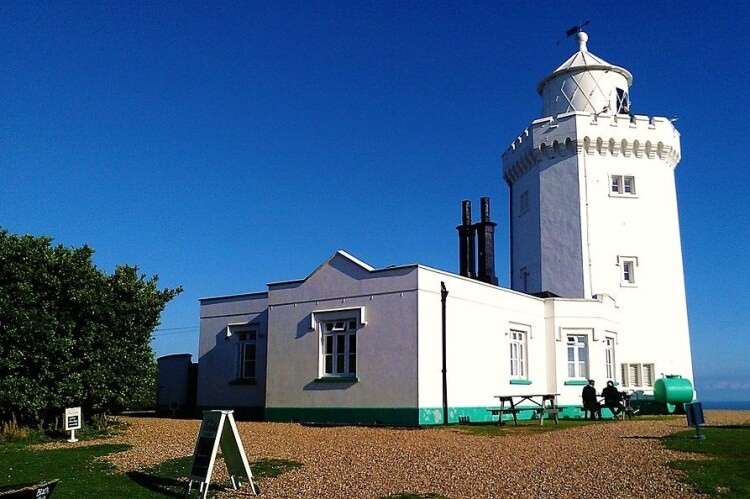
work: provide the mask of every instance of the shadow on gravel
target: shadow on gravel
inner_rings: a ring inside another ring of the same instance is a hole
[[[664,437],[654,436],[640,436],[635,435],[631,436],[623,436],[619,438],[628,439],[639,439],[656,440],[660,440]]]

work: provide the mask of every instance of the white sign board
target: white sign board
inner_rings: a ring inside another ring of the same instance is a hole
[[[64,418],[64,427],[65,431],[77,430],[82,428],[81,417],[81,407],[76,407],[74,408],[66,408]]]
[[[218,449],[220,447],[233,487],[237,489],[242,478],[246,479],[253,493],[257,495],[260,490],[253,481],[252,474],[239,435],[232,411],[213,410],[215,411],[204,411],[203,418],[196,443],[189,473],[188,495],[192,487],[192,482],[200,482],[200,498],[206,497]]]
[[[64,415],[64,427],[65,431],[70,431],[70,437],[67,442],[77,442],[75,435],[75,430],[81,429],[82,427],[81,407],[76,407],[74,408],[66,408]]]

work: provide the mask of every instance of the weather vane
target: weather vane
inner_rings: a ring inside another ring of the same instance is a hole
[[[581,22],[566,30],[566,38],[568,38],[582,31],[583,27],[584,27],[590,24],[590,20],[586,20]],[[557,45],[561,44],[562,39],[557,41]]]

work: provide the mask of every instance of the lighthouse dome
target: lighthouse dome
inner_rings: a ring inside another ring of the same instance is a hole
[[[537,89],[543,100],[542,117],[555,116],[559,114],[570,112],[611,113],[629,113],[629,89],[632,82],[632,74],[624,68],[609,63],[588,51],[587,46],[588,36],[584,31],[577,34],[579,50],[549,75],[540,82]]]

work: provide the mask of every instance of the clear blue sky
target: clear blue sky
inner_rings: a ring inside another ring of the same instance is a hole
[[[184,286],[185,292],[167,306],[153,344],[157,355],[198,351],[198,298],[264,290],[266,283],[304,277],[340,248],[375,266],[416,263],[456,272],[460,200],[491,196],[498,228],[497,263],[501,285],[508,285],[507,188],[501,177],[500,154],[542,109],[535,85],[577,49],[574,39],[564,40],[565,29],[588,18],[589,50],[633,73],[632,108],[635,113],[679,118],[683,159],[676,172],[696,382],[702,399],[750,400],[750,307],[747,288],[750,241],[747,136],[750,23],[745,2],[570,2],[563,4],[504,2],[269,1],[265,2],[46,2],[6,0],[0,3],[0,224],[12,232],[48,235],[66,246],[92,245],[97,265],[110,272],[118,264],[137,264],[146,275],[159,274],[162,286]]]

